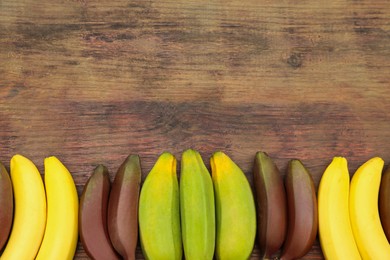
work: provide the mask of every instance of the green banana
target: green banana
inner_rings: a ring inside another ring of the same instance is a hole
[[[200,154],[196,150],[189,149],[182,154],[181,167],[180,190],[180,205],[181,219],[182,237],[185,257],[187,260],[212,259],[214,254],[215,242],[215,215],[214,196],[213,183],[209,172],[204,164]]]
[[[214,185],[216,202],[216,255],[217,259],[231,259],[235,260],[248,259],[253,249],[256,232],[256,213],[254,199],[252,191],[248,181],[245,175],[242,171],[227,155],[222,152],[215,152],[211,157],[210,161],[212,172],[212,177]]]
[[[154,166],[146,178],[141,189],[139,205],[139,232],[142,251],[146,259],[169,260],[182,259],[182,246],[181,237],[179,199],[179,187],[176,172],[176,158],[171,154],[166,152],[161,154]]]

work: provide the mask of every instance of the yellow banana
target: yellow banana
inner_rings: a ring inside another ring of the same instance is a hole
[[[212,177],[214,185],[216,206],[216,255],[217,259],[226,259],[239,260],[248,259],[253,249],[256,232],[256,215],[254,199],[252,191],[248,181],[245,175],[242,171],[227,155],[222,152],[215,152],[211,157],[210,161],[212,172]]]
[[[171,154],[166,152],[161,155],[146,178],[141,189],[139,204],[139,231],[142,250],[146,259],[167,260],[178,260],[182,258],[182,248],[180,222],[179,199],[179,190],[178,181],[176,173],[176,158]]]
[[[185,257],[188,260],[213,259],[215,243],[215,217],[214,194],[213,183],[209,172],[204,164],[200,155],[196,150],[189,149],[182,153],[180,187],[180,204],[181,220],[182,234]]]
[[[350,180],[346,158],[340,157],[335,157],[326,169],[321,178],[318,191],[318,206],[319,228],[319,236],[322,250],[326,259],[343,260],[350,260],[361,259],[353,234],[349,214],[349,196]]]
[[[378,208],[378,197],[382,171],[384,163],[382,159],[378,157],[374,157],[359,167],[352,178],[350,190],[350,202],[349,206],[352,228],[359,251],[363,259],[376,259],[380,260],[385,259],[390,259],[390,245],[386,237],[383,229],[381,225]]]
[[[73,259],[77,243],[78,235],[78,196],[74,181],[71,174],[67,169],[55,156],[46,158],[44,161],[45,173],[45,182],[47,198],[47,222],[44,237],[36,259],[39,260],[43,259],[45,260],[54,259],[58,260],[65,259]]]
[[[35,165],[28,159],[20,155],[16,155],[12,157],[10,164],[11,172],[11,178],[13,186],[15,204],[14,221],[10,237],[5,249],[1,257],[2,260],[9,260],[34,259],[37,253],[43,237],[46,223],[46,200],[44,186],[39,172]]]

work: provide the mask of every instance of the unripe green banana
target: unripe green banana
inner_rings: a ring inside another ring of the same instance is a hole
[[[179,199],[179,190],[178,181],[176,173],[176,159],[172,154],[165,152],[160,156],[152,169],[146,178],[141,189],[139,205],[139,231],[142,251],[146,259],[157,260],[178,260],[182,258],[182,246],[181,237]]]
[[[379,211],[381,223],[386,236],[389,242],[390,240],[390,165],[382,175],[379,193]]]
[[[13,219],[13,194],[12,183],[9,174],[1,162],[0,165],[0,252],[5,244],[9,236],[11,230]]]
[[[215,215],[214,196],[213,183],[209,172],[204,164],[200,154],[196,151],[189,149],[182,154],[181,167],[180,190],[180,202],[181,222],[182,234],[185,257],[188,260],[197,260],[201,259],[205,260],[213,258],[215,245]]]
[[[256,213],[254,199],[252,191],[248,181],[245,175],[242,171],[227,155],[222,152],[215,152],[210,159],[212,173],[212,177],[214,185],[216,206],[216,255],[217,259],[226,260],[224,259],[241,260],[248,259],[253,249],[256,232]]]
[[[304,256],[311,248],[316,238],[318,227],[318,218],[317,201],[314,183],[311,175],[301,162],[300,160],[294,159],[289,162],[287,173],[285,179],[286,192],[287,196],[288,214],[288,225],[287,234],[280,259],[283,260],[287,260],[298,259]]]
[[[254,176],[254,186],[256,191],[257,213],[257,228],[258,232],[257,237],[260,254],[260,257],[265,258],[270,258],[273,254],[277,252],[282,245],[285,239],[287,227],[287,209],[286,194],[283,180],[277,167],[269,156],[263,152],[256,153],[253,172]]]

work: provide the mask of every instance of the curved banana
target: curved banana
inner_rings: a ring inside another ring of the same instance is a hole
[[[350,180],[346,158],[340,157],[334,157],[332,161],[328,166],[322,176],[319,184],[318,193],[319,238],[323,253],[326,259],[345,260],[345,259],[356,260],[361,259],[360,255],[352,230],[349,212],[349,200]]]
[[[45,183],[47,198],[47,222],[44,237],[40,248],[36,258],[38,260],[45,259],[54,259],[58,260],[63,259],[73,259],[78,239],[78,209],[79,205],[78,200],[78,196],[74,181],[71,174],[67,169],[55,156],[46,158],[44,161],[45,173]]]
[[[120,258],[116,253],[110,240],[107,227],[107,208],[110,191],[110,182],[108,170],[104,165],[98,165],[95,169],[85,185],[80,199],[79,218],[79,227],[80,239],[84,249],[91,259],[96,259],[115,260]]]
[[[383,174],[381,180],[380,190],[379,193],[379,211],[381,223],[388,241],[390,241],[390,165]]]
[[[257,152],[255,158],[253,170],[254,183],[257,206],[257,235],[260,257],[263,258],[271,258],[271,256],[279,250],[285,240],[287,228],[287,210],[286,193],[283,180],[277,167],[270,157],[264,152]]]
[[[41,176],[35,165],[28,159],[20,155],[16,155],[12,157],[10,164],[12,185],[13,186],[15,205],[14,220],[9,240],[1,257],[2,260],[9,260],[34,259],[41,244],[44,233],[46,221],[46,202],[45,191]]]
[[[178,260],[182,258],[182,247],[180,223],[179,198],[179,190],[178,181],[176,173],[176,159],[172,154],[165,152],[160,156],[152,169],[146,178],[141,189],[139,205],[139,231],[142,250],[146,259],[167,260]]]
[[[9,174],[3,164],[0,161],[0,251],[2,250],[9,236],[11,230],[13,218],[13,209],[14,205],[13,200],[13,196],[12,183]]]
[[[214,185],[216,206],[216,255],[217,259],[230,259],[234,260],[243,259],[248,259],[253,249],[256,232],[256,213],[254,199],[252,191],[248,181],[245,175],[242,171],[227,155],[222,152],[215,152],[210,159],[212,173],[212,177]]]
[[[316,192],[313,180],[311,175],[302,163],[296,159],[292,159],[288,165],[288,170],[285,179],[285,184],[287,197],[288,213],[288,225],[287,233],[280,260],[286,260],[299,259],[308,253],[315,241],[318,228],[318,217]]]
[[[374,157],[360,166],[353,176],[351,181],[349,206],[352,228],[359,251],[363,259],[390,259],[390,245],[386,237],[381,225],[378,208],[378,197],[382,171],[384,163],[382,159],[378,157]]]
[[[182,234],[185,258],[189,260],[209,259],[213,259],[215,244],[215,217],[214,194],[213,184],[211,176],[204,163],[199,153],[195,150],[189,149],[182,154],[181,167],[180,190],[180,204],[181,220]]]
[[[108,206],[107,221],[107,225],[110,239],[115,249],[125,260],[136,259],[135,253],[138,239],[138,211],[139,193],[142,174],[141,171],[140,159],[138,155],[129,155],[119,168],[117,172],[111,189]]]

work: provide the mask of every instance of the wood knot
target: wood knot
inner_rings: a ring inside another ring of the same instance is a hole
[[[302,61],[301,54],[296,53],[292,53],[294,54],[291,54],[289,58],[288,57],[287,62],[291,67],[295,68],[298,68],[302,66]]]

